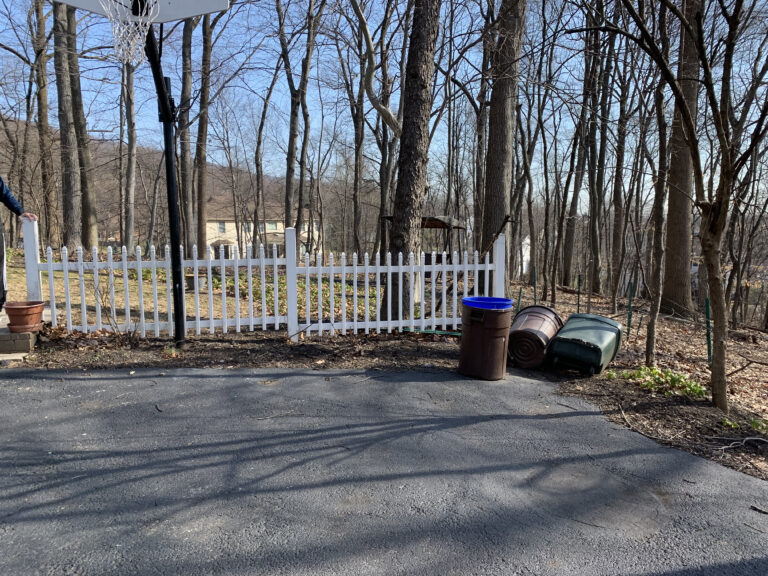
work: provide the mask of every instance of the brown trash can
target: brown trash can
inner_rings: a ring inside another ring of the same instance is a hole
[[[512,300],[499,298],[464,298],[462,304],[462,333],[460,349],[459,373],[466,376],[487,380],[498,380],[504,378],[506,369],[508,339],[512,316]]]
[[[516,366],[528,369],[537,368],[543,364],[546,357],[546,353],[549,343],[557,334],[564,324],[558,314],[550,307],[538,305],[533,305],[520,310],[512,323],[509,336],[509,348],[510,358]]]

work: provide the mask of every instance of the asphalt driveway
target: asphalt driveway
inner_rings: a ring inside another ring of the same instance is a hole
[[[449,373],[168,370],[79,373],[0,371],[0,574],[125,575],[466,575],[477,574],[598,575],[768,575],[768,514],[768,483],[653,442],[605,420],[595,407],[577,399],[555,396],[550,384],[511,377],[494,383],[471,380]]]

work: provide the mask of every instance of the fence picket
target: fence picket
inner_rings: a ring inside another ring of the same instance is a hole
[[[380,253],[377,253],[375,258],[376,270],[376,307],[377,311],[376,318],[376,329],[378,334],[382,333],[381,332],[381,323],[380,319],[381,315],[381,297],[380,280],[381,276],[380,261]]]
[[[411,295],[409,299],[409,329],[412,333],[414,330],[415,298],[416,288],[414,282],[415,267],[414,262],[414,252],[409,252],[409,284]]]
[[[152,290],[154,306],[153,315],[154,331],[155,337],[159,337],[160,334],[158,296],[157,277],[157,270],[156,249],[153,244],[150,248],[151,272]]]
[[[125,311],[125,323],[124,330],[127,331],[130,329],[131,318],[129,286],[128,267],[127,249],[124,245],[121,252],[122,258],[121,263],[123,274],[124,309]]]
[[[56,307],[54,274],[53,261],[53,249],[49,246],[46,251],[47,260],[46,262],[48,274],[48,277],[50,300],[51,320],[53,328],[57,327],[57,320]]]
[[[356,336],[358,332],[358,285],[357,281],[358,277],[358,257],[357,253],[353,253],[353,292],[353,332]]]
[[[487,297],[489,296],[490,282],[490,258],[488,253],[486,253],[484,263],[485,270],[484,271],[485,274],[484,279],[484,296]]]
[[[198,272],[199,267],[198,262],[198,248],[195,243],[192,247],[193,273],[194,296],[195,316],[195,334],[199,336],[201,332],[200,295]]]
[[[426,328],[426,309],[425,311],[426,304],[426,253],[422,251],[420,254],[420,267],[421,271],[420,276],[421,287],[420,292],[421,292],[420,315],[420,328],[423,332]]]
[[[453,318],[452,327],[455,331],[458,327],[457,295],[459,288],[459,279],[460,263],[458,251],[454,251],[452,257],[452,316]]]
[[[172,283],[171,260],[171,256],[170,245],[166,244],[164,253],[165,257],[165,264],[166,278],[165,283],[167,307],[167,319],[168,323],[166,328],[169,337],[173,337],[174,326],[172,300]]]
[[[398,330],[402,332],[403,324],[403,309],[402,305],[403,297],[403,274],[402,270],[403,266],[403,255],[401,251],[398,255],[398,273],[397,271],[398,279],[398,316],[396,326]],[[411,296],[408,300],[412,300]]]
[[[82,332],[86,334],[88,333],[87,309],[85,289],[85,280],[83,256],[83,247],[77,247],[77,266],[81,313],[82,327]]]
[[[108,247],[107,255],[108,271],[109,299],[110,297],[110,323],[113,329],[117,329],[117,319],[116,304],[115,291],[114,258],[112,247]]]
[[[184,336],[186,333],[187,312],[186,307],[186,277],[185,254],[185,250],[183,245],[180,245],[181,276],[181,294],[182,314],[183,320],[182,325],[184,328]]]
[[[430,266],[431,270],[430,274],[431,286],[430,293],[431,291],[430,308],[431,330],[435,331],[437,327],[436,320],[436,292],[437,268],[436,261],[437,255],[434,250],[431,254],[431,264]]]
[[[447,291],[448,271],[447,254],[443,250],[442,255],[440,279],[441,277],[441,304],[442,326],[442,330],[447,330]]]
[[[214,304],[213,291],[213,261],[212,256],[214,256],[212,247],[209,245],[206,246],[206,257],[207,279],[208,300],[209,320],[209,333],[213,334],[215,331]]]
[[[278,256],[277,245],[273,243],[273,274],[274,294],[273,298],[274,302],[275,326],[275,330],[279,330],[280,325],[279,318],[279,285],[278,262]]]
[[[140,246],[136,246],[137,281],[139,306],[139,324],[141,336],[142,338],[146,337],[146,330],[144,314],[145,311],[144,306],[143,279],[141,248]]]
[[[310,265],[310,255],[307,251],[305,255],[305,310],[306,324],[305,335],[308,337],[311,333],[311,293],[310,286],[311,288]]]
[[[253,303],[253,279],[252,274],[253,252],[253,245],[248,243],[246,250],[248,284],[248,295],[249,313],[248,317],[249,323],[249,330],[253,332],[254,326]]]
[[[386,274],[387,280],[386,284],[387,304],[387,332],[392,333],[392,313],[391,315],[392,307],[392,284],[391,265],[392,261],[390,252],[387,252],[386,267],[387,271]]]
[[[335,335],[335,282],[334,261],[334,257],[333,253],[330,253],[329,258],[329,264],[330,268],[329,273],[329,290],[330,334],[331,336]]]
[[[262,329],[267,331],[267,315],[266,292],[266,274],[264,260],[265,262],[265,249],[263,244],[260,244],[259,262],[261,286],[261,301],[262,305],[261,307]]]
[[[322,296],[323,292],[322,285],[322,267],[324,258],[321,252],[316,255],[317,279],[317,301],[318,305],[317,309],[318,315],[318,336],[322,338],[323,332],[323,317]]]
[[[92,260],[94,268],[93,271],[93,282],[95,301],[96,322],[95,327],[97,331],[102,331],[102,320],[101,299],[99,281],[99,264],[98,249],[94,246],[92,249]]]
[[[233,269],[234,291],[235,313],[235,328],[236,334],[240,332],[241,325],[240,310],[239,267],[239,248],[236,243],[232,248],[233,254]]]
[[[226,282],[225,249],[222,244],[219,248],[221,285],[222,295],[221,299],[222,303],[222,333],[225,334],[227,333],[228,316],[227,311],[227,293]]]
[[[341,259],[341,292],[340,296],[341,300],[341,311],[342,335],[347,335],[346,292],[346,254],[342,252]]]
[[[365,309],[364,313],[365,329],[365,334],[370,334],[370,326],[369,289],[369,255],[367,251],[364,256],[364,301]]]
[[[72,331],[72,320],[71,305],[69,273],[68,250],[65,245],[61,250],[61,255],[64,279],[65,295],[66,323],[66,327],[67,331]]]

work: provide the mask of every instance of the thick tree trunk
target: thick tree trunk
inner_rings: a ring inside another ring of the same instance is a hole
[[[61,236],[58,195],[56,190],[51,149],[51,140],[48,116],[49,116],[47,67],[48,59],[48,43],[46,29],[46,19],[44,11],[45,4],[44,0],[35,0],[35,26],[33,38],[36,56],[35,67],[35,74],[37,110],[37,126],[41,163],[41,179],[43,191],[43,213],[45,241],[50,246],[56,248],[60,246],[62,241]]]
[[[502,0],[498,20],[498,38],[492,57],[492,66],[493,82],[489,113],[488,146],[486,161],[484,214],[483,218],[481,250],[489,245],[500,228],[505,217],[510,214],[510,191],[512,187],[517,95],[518,67],[522,36],[524,30],[526,0]],[[508,288],[510,271],[508,266],[505,270],[504,286]],[[523,216],[517,213],[513,219],[518,220]]]
[[[395,254],[402,252],[406,259],[410,252],[418,253],[422,211],[426,190],[429,141],[429,123],[432,104],[431,82],[434,70],[434,56],[439,24],[441,0],[415,0],[415,4],[404,83],[403,119],[398,167],[398,179],[395,194],[390,243],[391,251]],[[410,288],[407,275],[403,275],[403,312],[409,311],[410,297]],[[397,314],[397,297],[393,297],[389,318]],[[392,290],[393,295],[397,295],[397,286],[394,282],[388,289]],[[396,282],[397,274],[392,278]]]
[[[688,316],[693,312],[691,284],[691,260],[693,168],[689,147],[686,139],[679,105],[676,106],[669,142],[670,160],[665,273],[662,300],[662,309],[670,313]],[[678,71],[678,82],[687,106],[693,118],[697,117],[698,105],[699,73],[700,67],[696,49],[695,25],[690,30],[692,34],[685,28],[681,29]],[[694,22],[696,13],[702,9],[702,0],[683,0],[683,12],[688,22]]]
[[[76,174],[78,166],[77,153],[77,140],[74,127],[74,118],[69,68],[67,32],[67,5],[54,1],[54,62],[57,85],[58,115],[60,131],[61,180],[64,214],[64,244],[72,251],[81,244],[80,230],[79,181]]]
[[[728,409],[726,369],[726,350],[728,330],[727,306],[723,284],[720,250],[721,242],[721,236],[707,226],[704,217],[700,239],[701,240],[703,264],[706,268],[708,279],[708,287],[712,320],[712,356],[711,379],[710,383],[713,401],[716,406],[727,413]]]
[[[72,95],[75,134],[76,134],[79,165],[79,174],[81,197],[81,233],[84,249],[89,250],[98,245],[98,227],[97,210],[92,182],[93,168],[93,162],[90,150],[90,139],[88,134],[80,81],[79,56],[77,45],[76,12],[74,7],[69,6],[67,10],[69,71]]]

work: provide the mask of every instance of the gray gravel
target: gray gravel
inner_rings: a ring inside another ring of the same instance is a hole
[[[578,399],[555,396],[551,384],[513,377],[496,383],[469,380],[451,373],[169,370],[78,373],[4,371],[0,387],[0,574],[136,575],[516,575],[768,575],[768,516],[751,508],[768,509],[768,484],[650,440],[604,420],[595,407]]]

